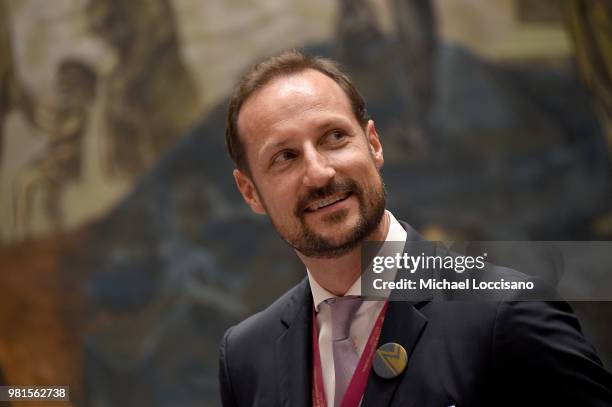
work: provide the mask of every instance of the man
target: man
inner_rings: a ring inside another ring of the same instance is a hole
[[[428,301],[360,301],[361,255],[364,240],[406,242],[406,251],[419,237],[415,231],[385,210],[385,191],[379,172],[383,164],[383,150],[373,121],[368,118],[363,100],[346,75],[331,61],[287,52],[254,66],[241,80],[230,102],[226,133],[227,147],[236,166],[233,176],[244,199],[255,213],[267,215],[282,238],[293,247],[307,269],[307,278],[266,309],[226,331],[220,350],[221,394],[224,406],[389,406],[472,406],[539,405],[612,406],[612,380],[591,347],[586,343],[570,307],[564,303],[488,301],[484,302]],[[372,345],[397,344],[407,352],[407,365],[388,377],[370,370]]]

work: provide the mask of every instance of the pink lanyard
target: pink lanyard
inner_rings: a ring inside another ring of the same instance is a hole
[[[360,401],[364,393],[372,363],[373,356],[379,339],[388,304],[386,303],[379,314],[375,324],[371,332],[367,342],[341,404],[340,407],[358,407]],[[313,380],[312,397],[313,407],[327,407],[324,390],[322,369],[318,341],[318,332],[315,312],[313,306],[312,332],[313,350]]]

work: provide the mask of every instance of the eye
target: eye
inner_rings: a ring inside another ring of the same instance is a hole
[[[275,155],[274,156],[272,160],[272,164],[274,164],[286,162],[291,160],[295,158],[297,156],[296,155],[293,151],[289,150],[285,150],[281,151]]]
[[[345,139],[347,137],[346,136],[343,132],[336,130],[333,131],[327,134],[326,139],[328,141],[334,143],[339,142]]]

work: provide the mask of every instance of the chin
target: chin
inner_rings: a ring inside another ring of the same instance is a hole
[[[348,242],[353,240],[358,228],[358,222],[345,222],[340,225],[334,225],[326,228],[322,228],[319,230],[314,230],[317,234],[328,242],[333,245],[343,245]]]
[[[341,221],[325,223],[321,226],[312,228],[313,232],[326,239],[327,240],[340,243],[348,239],[348,237],[354,234],[354,230],[358,227],[359,221],[358,219],[345,219]]]

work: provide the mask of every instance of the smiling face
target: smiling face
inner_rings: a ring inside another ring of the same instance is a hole
[[[233,176],[245,200],[256,213],[268,215],[281,237],[302,254],[309,257],[330,258],[341,256],[354,248],[377,228],[384,214],[385,202],[384,188],[379,171],[383,164],[382,148],[373,121],[369,121],[364,129],[355,118],[346,94],[331,78],[315,70],[308,69],[288,76],[277,77],[249,97],[242,106],[238,118],[238,128],[245,147],[250,176],[236,169]]]

